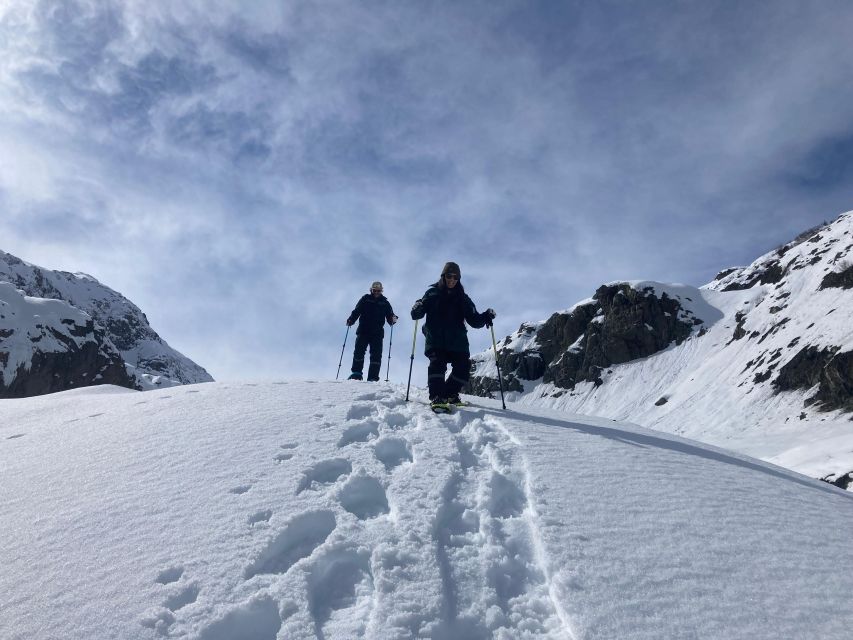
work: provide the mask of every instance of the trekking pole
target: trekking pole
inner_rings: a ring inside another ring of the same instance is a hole
[[[418,320],[415,320],[415,323],[413,339],[413,344],[410,362],[410,367],[407,386],[406,401],[409,401],[409,390],[411,382],[412,371],[415,351],[416,343],[417,332]]]
[[[495,355],[495,359],[498,375],[502,404],[504,410],[506,410],[506,407],[504,399],[504,393],[503,388],[502,379],[496,346],[493,324],[490,324],[491,335],[493,343],[493,347]]]
[[[336,380],[338,380],[340,370],[342,363],[342,361],[347,340],[350,327],[348,324],[346,332],[344,344],[343,344],[341,356],[336,376]]]
[[[389,382],[390,361],[391,357],[391,350],[393,338],[393,323],[391,326],[389,338],[388,358],[388,362],[386,370],[386,382]]]

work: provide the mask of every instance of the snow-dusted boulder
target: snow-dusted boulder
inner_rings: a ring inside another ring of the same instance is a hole
[[[212,377],[203,368],[168,345],[150,326],[144,313],[128,299],[87,274],[48,270],[28,263],[0,250],[0,282],[8,282],[32,297],[63,300],[75,308],[88,314],[119,352],[137,386],[144,389],[212,381]]]
[[[97,384],[111,384],[134,388],[136,381],[127,373],[121,354],[87,314],[60,300],[29,297],[9,283],[0,282],[0,398],[33,396]]]

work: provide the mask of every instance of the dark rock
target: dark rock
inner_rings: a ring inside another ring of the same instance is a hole
[[[664,396],[659,399],[659,400],[655,402],[655,406],[661,406],[667,403],[668,402],[668,398]]]
[[[853,288],[853,265],[850,265],[840,271],[828,273],[823,279],[819,288],[821,290],[828,288],[837,288],[848,289]]]
[[[834,478],[832,477],[836,474],[831,474],[827,476],[820,478],[820,480],[826,482],[842,489],[846,491],[852,482],[853,484],[853,470],[845,474],[842,474]]]
[[[536,332],[536,348],[520,353],[505,349],[498,352],[498,362],[507,384],[522,386],[519,380],[535,380],[540,378],[561,388],[570,389],[580,382],[586,381],[602,385],[602,371],[613,365],[649,356],[664,349],[673,342],[679,344],[690,335],[694,326],[703,322],[694,318],[689,321],[679,320],[681,303],[663,293],[659,299],[650,288],[639,292],[626,283],[600,286],[591,303],[577,306],[569,313],[554,313]],[[498,385],[473,378],[468,386],[471,393],[492,392]],[[518,333],[528,333],[532,327],[523,324]]]
[[[776,392],[798,389],[809,389],[818,386],[816,394],[807,400],[807,405],[817,404],[821,410],[828,411],[834,410],[853,411],[853,351],[839,353],[837,347],[819,349],[815,346],[807,346],[802,349],[785,365],[779,369],[779,374],[772,384]]]
[[[0,398],[19,398],[47,394],[90,385],[107,384],[135,388],[134,381],[128,374],[121,356],[117,352],[107,353],[94,341],[87,341],[82,347],[61,352],[36,352],[33,356],[28,370],[22,364],[8,385],[4,384],[2,372],[0,372]]]
[[[743,279],[731,283],[721,290],[725,292],[750,289],[757,284],[774,284],[780,282],[784,276],[784,270],[778,260],[774,260],[751,272],[744,274]]]

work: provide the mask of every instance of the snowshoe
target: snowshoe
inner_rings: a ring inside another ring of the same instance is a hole
[[[431,401],[430,406],[431,410],[436,413],[452,413],[452,407],[446,400],[438,398]]]
[[[458,407],[465,406],[469,403],[462,400],[458,394],[448,398],[447,403],[450,405]]]

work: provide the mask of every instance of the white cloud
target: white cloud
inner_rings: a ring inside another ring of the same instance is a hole
[[[476,303],[500,310],[500,334],[587,296],[602,282],[620,277],[701,283],[730,262],[745,262],[822,219],[850,208],[844,179],[806,190],[791,175],[822,176],[821,149],[849,132],[853,88],[849,88],[851,7],[830,2],[807,11],[797,3],[780,3],[776,11],[717,3],[680,5],[678,12],[647,5],[401,4],[234,2],[20,2],[0,8],[0,248],[43,266],[90,272],[138,302],[164,337],[219,376],[249,376],[258,371],[325,374],[338,353],[344,318],[371,280],[380,278],[401,317],[449,258],[460,263]],[[490,343],[481,332],[471,332],[477,347]]]

